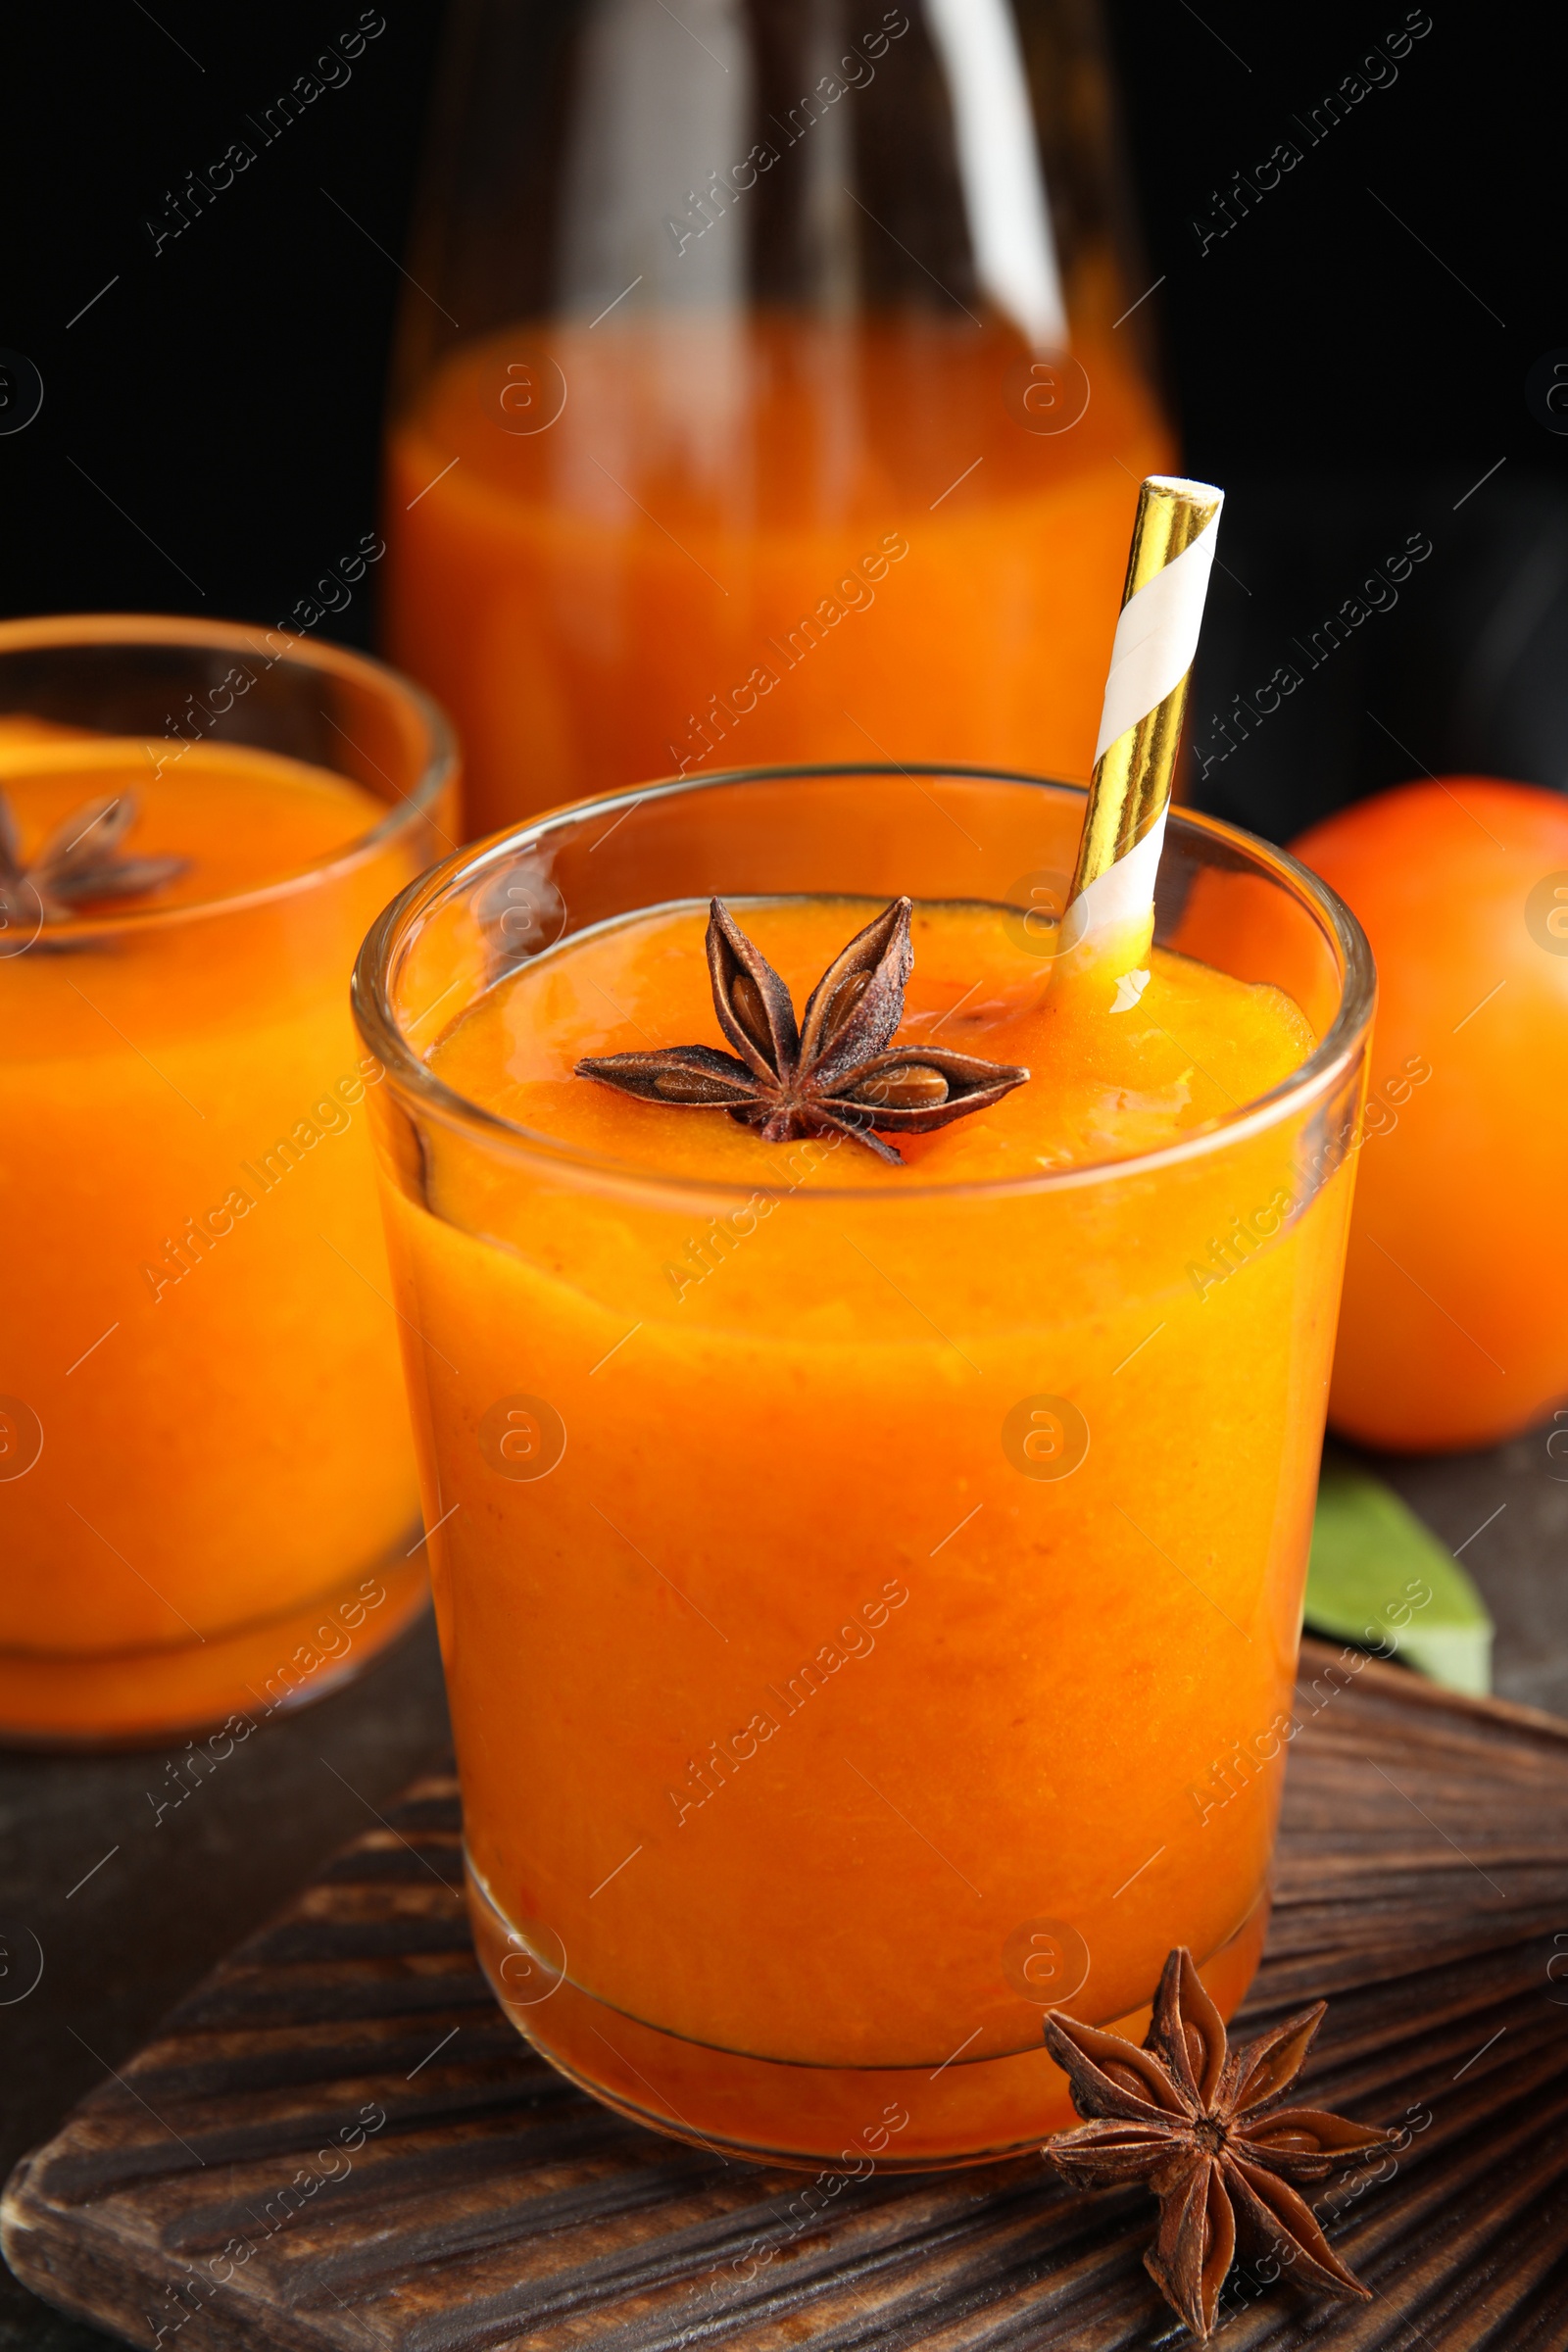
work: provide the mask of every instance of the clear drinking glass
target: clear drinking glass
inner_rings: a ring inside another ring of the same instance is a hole
[[[474,832],[568,798],[741,760],[974,759],[1088,777],[1139,479],[1176,457],[1152,370],[1151,274],[1138,254],[1096,0],[813,0],[809,7],[769,0],[577,0],[544,11],[510,0],[467,0],[453,12],[403,306],[388,440],[384,629],[389,656],[437,694],[461,726]]]
[[[387,1067],[374,1115],[464,1799],[471,1920],[497,1997],[541,2052],[603,2099],[658,2128],[757,2156],[920,2167],[1002,2155],[1068,2120],[1064,2084],[1041,2047],[1045,2007],[1139,2029],[1168,1948],[1187,1942],[1227,2014],[1250,1982],[1262,1940],[1373,988],[1365,941],[1334,896],[1286,856],[1209,819],[1173,814],[1160,870],[1157,940],[1229,973],[1288,990],[1320,1042],[1290,1079],[1167,1149],[1008,1183],[847,1187],[808,1145],[789,1184],[690,1184],[570,1149],[458,1096],[428,1066],[435,1042],[498,981],[595,924],[666,903],[808,893],[998,905],[1031,940],[1074,859],[1084,795],[1027,777],[926,767],[747,772],[570,808],[447,859],[380,916],[359,959],[354,996],[366,1049]]]
[[[423,1601],[417,1503],[364,1105],[381,1073],[362,1054],[347,1008],[347,980],[368,921],[451,841],[456,763],[447,724],[425,697],[374,662],[275,633],[183,619],[74,616],[0,626],[0,775],[27,864],[51,829],[110,796],[138,804],[125,854],[171,853],[191,862],[164,889],[49,918],[36,885],[0,876],[0,1205],[8,1241],[0,1375],[0,1737],[70,1744],[155,1738],[235,1714],[252,1723],[355,1672]]]

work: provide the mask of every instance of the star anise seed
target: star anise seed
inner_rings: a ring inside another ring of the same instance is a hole
[[[912,961],[909,898],[901,898],[846,946],[808,997],[799,1025],[786,986],[717,898],[711,902],[706,945],[717,1020],[735,1054],[700,1045],[581,1059],[575,1074],[600,1080],[643,1100],[678,1106],[722,1108],[774,1143],[836,1130],[895,1163],[902,1155],[871,1129],[922,1134],[995,1103],[1030,1076],[1024,1067],[995,1063],[932,1045],[893,1049]]]
[[[68,921],[82,906],[149,895],[185,870],[189,861],[180,857],[121,858],[118,848],[137,818],[135,794],[126,792],[86,802],[55,828],[28,862],[22,860],[19,830],[7,795],[0,789],[0,918],[9,923],[26,917],[25,893],[34,893],[45,923]]]
[[[1068,2075],[1073,2104],[1085,2123],[1051,2139],[1044,2151],[1072,2185],[1084,2188],[1145,2182],[1160,2201],[1157,2236],[1144,2262],[1161,2292],[1200,2342],[1212,2334],[1218,2299],[1240,2234],[1287,2262],[1292,2278],[1335,2295],[1370,2299],[1370,2292],[1334,2254],[1310,2208],[1291,2183],[1321,2180],[1335,2168],[1353,2166],[1396,2144],[1396,2135],[1311,2108],[1271,2106],[1297,2076],[1326,2010],[1322,2001],[1232,2051],[1220,2017],[1186,1948],[1178,1946],[1166,1960],[1143,2047],[1052,2010],[1044,2027],[1048,2052]]]

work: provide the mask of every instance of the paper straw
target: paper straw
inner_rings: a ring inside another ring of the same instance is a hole
[[[1142,483],[1121,611],[1115,634],[1078,863],[1061,929],[1058,956],[1068,970],[1114,980],[1146,964],[1152,938],[1154,886],[1170,797],[1191,667],[1197,648],[1224,493],[1209,485],[1177,477],[1151,476]]]

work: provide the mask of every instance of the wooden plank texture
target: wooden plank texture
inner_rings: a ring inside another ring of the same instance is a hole
[[[457,1783],[423,1780],[172,2012],[159,2035],[14,2173],[3,2207],[7,2258],[35,2293],[137,2345],[291,2352],[668,2352],[694,2342],[747,2352],[845,2352],[863,2345],[966,2352],[1054,2346],[1119,2352],[1185,2340],[1141,2268],[1153,2206],[1140,2190],[1071,2195],[1036,2157],[975,2171],[846,2180],[803,2220],[802,2176],[747,2166],[639,2131],[583,2096],[527,2049],[499,2012],[478,1971],[462,1910]],[[1568,2343],[1568,1724],[1508,1706],[1453,1699],[1407,1675],[1306,1645],[1267,1954],[1242,2022],[1253,2026],[1322,1993],[1334,2002],[1303,2085],[1313,2100],[1410,2131],[1387,2178],[1341,2184],[1316,2201],[1339,2250],[1378,2292],[1370,2307],[1324,2305],[1244,2269],[1226,2290],[1223,2345],[1330,2352],[1545,2352]]]

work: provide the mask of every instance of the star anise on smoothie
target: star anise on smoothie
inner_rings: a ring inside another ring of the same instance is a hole
[[[927,1133],[997,1102],[1031,1075],[1023,1066],[1000,1064],[933,1045],[892,1048],[913,960],[909,898],[899,898],[842,951],[808,997],[799,1025],[784,982],[716,898],[711,903],[706,942],[716,1017],[736,1055],[702,1045],[583,1058],[575,1074],[600,1080],[645,1101],[672,1106],[726,1109],[738,1121],[760,1129],[763,1140],[777,1143],[837,1130],[894,1163],[903,1155],[870,1131]]]
[[[1068,2075],[1073,2104],[1085,2123],[1051,2139],[1044,2151],[1072,2185],[1084,2188],[1145,2182],[1160,2201],[1157,2240],[1144,2260],[1159,2290],[1201,2342],[1212,2334],[1218,2298],[1241,2237],[1273,2253],[1295,2282],[1341,2296],[1370,2299],[1370,2292],[1339,2260],[1295,2182],[1314,2182],[1396,2144],[1396,2135],[1312,2108],[1273,2104],[1297,2077],[1327,2007],[1321,2002],[1231,2051],[1223,2023],[1185,1947],[1167,1958],[1154,2003],[1151,2030],[1142,2047],[1053,2010],[1044,2026],[1047,2050]]]
[[[185,870],[189,860],[178,857],[123,858],[118,853],[138,812],[135,795],[127,792],[87,801],[55,827],[28,861],[23,860],[17,824],[8,797],[0,789],[0,913],[14,921],[26,913],[26,892],[34,892],[45,923],[63,923],[84,906],[149,895]]]

